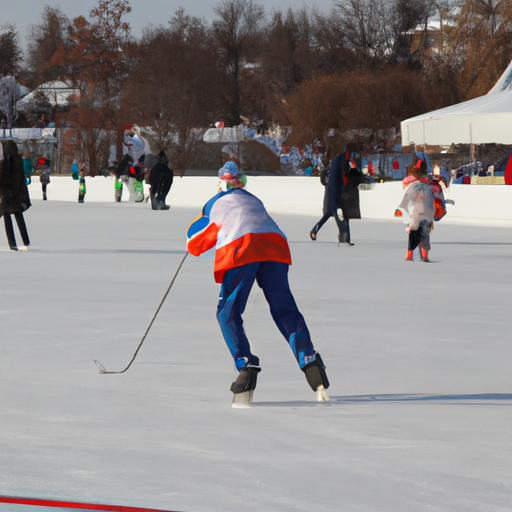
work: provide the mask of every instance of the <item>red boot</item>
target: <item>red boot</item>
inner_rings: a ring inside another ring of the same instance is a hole
[[[406,255],[405,261],[414,261],[413,256],[413,251],[411,250],[407,250]]]
[[[421,260],[424,262],[428,262],[430,261],[428,257],[428,251],[426,249],[422,249],[420,250],[421,256]]]

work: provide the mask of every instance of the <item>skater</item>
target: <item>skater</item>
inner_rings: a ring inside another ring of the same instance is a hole
[[[4,144],[3,151],[4,156],[0,172],[0,216],[3,214],[6,233],[10,249],[14,251],[18,250],[13,227],[11,215],[14,215],[24,244],[18,249],[27,252],[30,242],[23,214],[31,205],[30,199],[23,168],[23,160],[14,141],[9,140]]]
[[[145,154],[142,154],[139,158],[136,165],[135,165],[130,168],[129,186],[130,196],[131,200],[133,197],[134,202],[144,202],[144,168]]]
[[[403,199],[395,213],[396,216],[401,216],[401,211],[407,212],[410,218],[405,230],[408,234],[408,244],[405,261],[413,261],[413,253],[418,246],[420,250],[421,261],[425,262],[429,262],[428,254],[431,248],[430,243],[430,233],[432,229],[435,214],[434,199],[431,186],[428,181],[427,166],[424,160],[419,159],[415,164],[411,164],[407,169],[408,174],[403,181],[403,187],[405,191]]]
[[[79,166],[80,167],[79,174],[79,183],[78,202],[80,203],[84,203],[85,196],[86,192],[86,185],[85,176],[86,172],[85,170],[85,166],[86,165],[81,162]]]
[[[121,202],[122,198],[123,188],[123,181],[128,181],[128,177],[133,161],[132,157],[126,153],[122,160],[116,168],[114,172],[115,184],[114,182],[115,192],[115,202]]]
[[[171,207],[165,203],[166,198],[172,186],[174,174],[169,165],[169,160],[164,151],[160,151],[158,157],[158,161],[151,169],[149,180],[150,184],[150,188],[151,206],[153,210],[167,210]]]
[[[48,159],[44,158],[38,158],[38,165],[42,167],[40,170],[40,182],[42,186],[42,199],[47,201],[47,186],[50,182],[50,170],[49,163]]]
[[[326,193],[327,197],[324,197],[324,215],[313,228],[310,232],[310,237],[314,242],[317,238],[318,232],[329,218],[333,216],[338,228],[338,242],[353,245],[351,241],[349,221],[350,218],[360,218],[358,187],[362,180],[362,176],[351,157],[350,149],[344,153],[340,153],[332,160],[328,177],[326,188]],[[340,219],[337,212],[338,208],[342,208],[343,220]]]
[[[316,391],[318,400],[329,400],[325,391],[329,385],[322,359],[313,346],[304,318],[298,309],[289,287],[288,274],[291,257],[286,237],[266,211],[262,202],[243,188],[245,181],[239,173],[235,162],[229,161],[219,170],[219,177],[227,186],[227,190],[219,193],[206,203],[200,216],[189,225],[187,233],[187,250],[195,257],[215,247],[214,275],[216,282],[221,284],[220,296],[217,308],[217,318],[225,340],[239,374],[230,387],[234,395],[233,402],[250,402],[256,385],[257,375],[261,371],[259,358],[253,353],[244,329],[242,317],[254,280],[262,290],[269,305],[271,314],[279,330],[288,343],[311,388]]]

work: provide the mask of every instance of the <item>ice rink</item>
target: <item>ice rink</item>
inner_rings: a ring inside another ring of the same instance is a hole
[[[213,279],[211,254],[198,259],[188,256],[132,367],[122,375],[100,375],[95,359],[114,372],[127,366],[185,253],[185,227],[199,212],[197,208],[173,207],[168,211],[153,211],[145,204],[87,201],[83,203],[35,199],[25,217],[32,244],[28,253],[10,252],[1,226],[0,255],[2,270],[0,369],[0,488],[3,495],[96,502],[186,512],[471,512],[509,511],[512,506],[512,384],[511,379],[512,229],[438,223],[432,235],[431,263],[405,262],[406,234],[400,221],[368,220],[350,221],[354,247],[338,246],[336,226],[331,219],[312,243],[308,232],[320,216],[272,215],[289,238],[293,261],[290,271],[291,288],[328,369],[331,402],[319,404],[271,319],[262,292],[255,286],[245,314],[245,328],[263,367],[251,408],[232,409],[230,385],[237,375],[214,316],[219,289]],[[0,504],[1,512],[33,509]]]

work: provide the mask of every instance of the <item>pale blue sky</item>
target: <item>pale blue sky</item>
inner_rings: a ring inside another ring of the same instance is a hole
[[[179,7],[184,6],[187,14],[206,18],[207,22],[215,18],[213,8],[220,4],[222,0],[130,0],[132,11],[125,19],[131,24],[134,35],[138,37],[142,34],[142,30],[149,24],[156,25],[160,24],[165,25]],[[45,5],[49,5],[53,7],[59,7],[68,17],[73,18],[80,15],[89,16],[90,10],[98,4],[98,0],[63,0],[59,1],[19,0],[7,0],[3,3],[0,13],[0,25],[9,22],[15,23],[22,37],[25,47],[25,37],[28,32],[30,25],[37,23]],[[320,11],[326,13],[330,11],[333,5],[333,0],[315,0],[311,2],[305,2],[301,0],[254,0],[263,6],[269,14],[272,9],[280,8],[286,11],[288,7],[299,8],[306,4],[311,7],[315,7]]]

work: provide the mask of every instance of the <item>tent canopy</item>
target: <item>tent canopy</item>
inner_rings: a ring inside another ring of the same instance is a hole
[[[512,144],[512,88],[500,91],[491,93],[456,105],[433,111],[402,121],[401,125],[402,145],[413,144],[444,145],[448,146],[453,143],[476,144],[496,143],[501,144]]]

